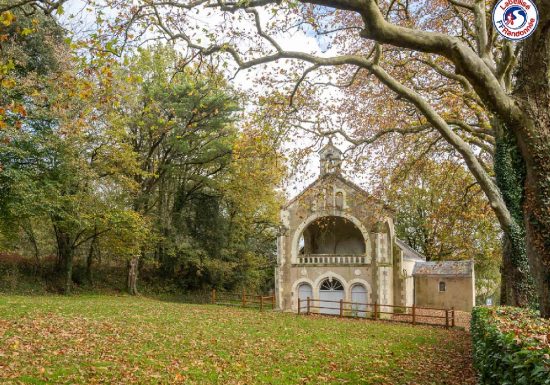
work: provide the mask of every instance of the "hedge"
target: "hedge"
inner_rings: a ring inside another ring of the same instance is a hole
[[[473,310],[471,324],[471,330],[473,341],[474,366],[477,372],[480,385],[550,385],[550,321],[538,317],[536,312],[526,309],[507,307],[490,308],[478,307]]]

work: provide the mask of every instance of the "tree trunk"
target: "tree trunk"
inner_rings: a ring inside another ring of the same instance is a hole
[[[130,295],[136,295],[138,294],[137,285],[138,271],[139,257],[135,257],[128,261],[128,267],[127,286],[127,290]]]
[[[58,252],[59,258],[62,263],[63,272],[64,280],[64,294],[70,294],[72,289],[72,274],[73,266],[74,250],[72,242],[70,235],[63,231],[57,228],[56,234],[57,238]]]
[[[40,268],[41,263],[40,262],[40,253],[38,245],[35,234],[30,221],[27,221],[22,227],[28,238],[33,248],[35,263],[35,265],[33,269],[33,273],[35,276],[38,272]]]
[[[537,303],[535,286],[530,271],[526,248],[526,234],[522,206],[525,196],[523,186],[525,180],[526,168],[515,139],[501,122],[496,118],[491,122],[496,134],[496,148],[494,162],[496,181],[508,210],[512,218],[512,223],[505,231],[503,239],[503,255],[501,273],[501,304],[505,305],[525,307],[535,307]]]
[[[93,261],[96,248],[97,236],[94,236],[94,237],[91,241],[88,254],[86,261],[86,278],[89,284],[93,286]]]
[[[537,29],[533,35],[524,42],[523,53],[520,59],[514,96],[517,102],[526,113],[523,124],[511,128],[516,138],[522,156],[525,162],[527,172],[524,185],[525,197],[523,204],[523,211],[526,233],[527,253],[533,276],[537,284],[537,289],[541,314],[544,318],[550,318],[550,2],[539,0],[536,3],[538,7],[540,20]]]
[[[508,235],[504,235],[503,244],[503,260],[501,270],[501,296],[500,301],[502,305],[525,307],[536,306],[537,300],[533,281],[529,273],[529,268],[525,250],[525,236],[516,237]]]

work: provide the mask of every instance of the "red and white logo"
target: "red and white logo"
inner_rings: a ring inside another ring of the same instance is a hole
[[[530,36],[535,30],[537,26],[539,18],[538,11],[532,0],[499,0],[493,10],[493,23],[497,31],[505,38],[509,40],[516,41],[522,40]]]

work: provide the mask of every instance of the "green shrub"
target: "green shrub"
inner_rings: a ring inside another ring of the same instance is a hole
[[[490,308],[478,307],[473,310],[471,326],[474,354],[474,364],[479,377],[479,384],[484,385],[550,385],[550,321],[542,319],[532,310],[508,307]]]

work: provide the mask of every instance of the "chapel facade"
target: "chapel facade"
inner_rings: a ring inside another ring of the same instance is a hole
[[[283,206],[281,213],[281,229],[277,242],[277,266],[275,272],[275,292],[278,308],[284,311],[298,311],[298,297],[304,302],[308,297],[315,301],[320,313],[335,313],[333,303],[340,300],[368,304],[408,306],[414,305],[448,308],[454,307],[458,310],[470,311],[475,302],[474,271],[472,261],[426,262],[426,258],[397,238],[394,229],[394,210],[341,175],[342,152],[330,142],[319,151],[320,163],[320,175],[312,184]],[[387,305],[385,311],[391,311],[391,307]],[[323,301],[329,301],[324,307]]]

